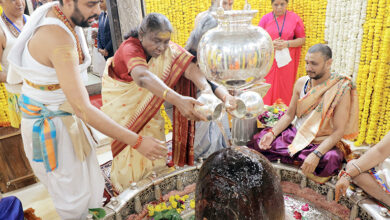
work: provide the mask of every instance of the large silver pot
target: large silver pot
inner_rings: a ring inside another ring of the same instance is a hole
[[[274,50],[271,37],[265,30],[257,26],[251,25],[251,21],[258,10],[225,11],[221,8],[213,14],[218,20],[218,26],[210,30],[203,35],[198,47],[198,60],[200,68],[205,74],[208,79],[223,85],[229,89],[240,89],[249,87],[253,83],[263,78],[269,71],[272,65],[274,57]]]

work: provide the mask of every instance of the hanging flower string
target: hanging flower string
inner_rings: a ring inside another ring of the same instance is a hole
[[[8,106],[7,102],[8,98],[6,88],[5,89],[4,83],[0,83],[0,127],[6,127],[10,126],[10,121],[8,115]]]
[[[359,108],[360,130],[358,138],[355,144],[360,145],[363,143],[374,144],[380,141],[390,129],[389,113],[390,109],[390,93],[389,89],[390,75],[388,74],[390,70],[390,57],[389,53],[390,37],[390,4],[389,0],[367,0],[367,10],[366,21],[363,26],[364,32],[362,43],[361,55],[357,80],[357,86],[359,93]]]

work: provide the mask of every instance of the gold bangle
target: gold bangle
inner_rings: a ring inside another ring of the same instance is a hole
[[[167,95],[167,93],[169,90],[169,88],[165,89],[167,90],[164,90],[162,98],[165,100]]]

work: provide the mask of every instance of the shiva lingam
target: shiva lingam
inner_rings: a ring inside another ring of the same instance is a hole
[[[200,169],[196,187],[195,200],[196,198],[195,219],[199,220],[208,219],[249,219],[257,220],[260,219],[285,220],[285,208],[282,188],[277,173],[266,157],[254,150],[244,147],[233,147],[218,151],[209,156]]]
[[[237,103],[237,107],[235,111],[231,112],[233,119],[232,136],[234,145],[245,145],[256,131],[256,117],[263,112],[264,108],[263,102],[260,94],[258,90],[260,81],[264,78],[269,71],[272,65],[274,56],[274,50],[271,37],[265,30],[257,26],[251,25],[251,21],[258,10],[250,10],[250,5],[246,3],[245,10],[236,10],[226,11],[221,7],[213,14],[218,21],[218,26],[205,33],[200,41],[198,48],[198,60],[200,69],[203,71],[207,79],[221,85],[223,85],[236,97]],[[224,113],[214,108],[219,105],[212,104],[204,107],[216,117],[209,117],[209,119],[219,118],[218,115]],[[262,82],[263,88],[269,89]],[[200,101],[205,104],[205,100]],[[214,100],[209,103],[217,102]]]

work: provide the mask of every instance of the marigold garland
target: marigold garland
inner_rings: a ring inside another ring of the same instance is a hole
[[[10,121],[8,115],[8,106],[7,102],[8,98],[6,88],[5,89],[4,83],[0,83],[0,127],[6,127],[10,126]]]
[[[166,135],[173,130],[172,123],[170,119],[165,110],[165,108],[164,103],[160,108],[161,115],[164,119],[165,123],[164,125],[165,133]]]
[[[359,93],[359,105],[360,115],[359,113],[360,132],[357,140],[354,144],[361,145],[362,143],[373,144],[377,143],[390,129],[389,113],[390,109],[390,93],[389,88],[390,77],[389,73],[390,69],[390,56],[389,52],[390,46],[390,0],[367,0],[367,17],[364,26],[364,31],[359,69],[357,80],[357,84]]]
[[[6,89],[4,83],[0,83],[0,127],[7,127],[11,125],[8,113],[8,97]],[[0,65],[0,71],[2,71],[2,67]],[[2,11],[1,5],[0,7],[0,11]]]
[[[180,0],[172,0],[168,1],[164,0],[145,0],[146,10],[147,13],[156,12],[166,15],[173,25],[174,29],[172,36],[172,41],[182,46],[184,46],[194,26],[194,21],[197,14],[203,11],[205,11],[210,7],[211,1],[207,0],[188,0],[184,1]]]

